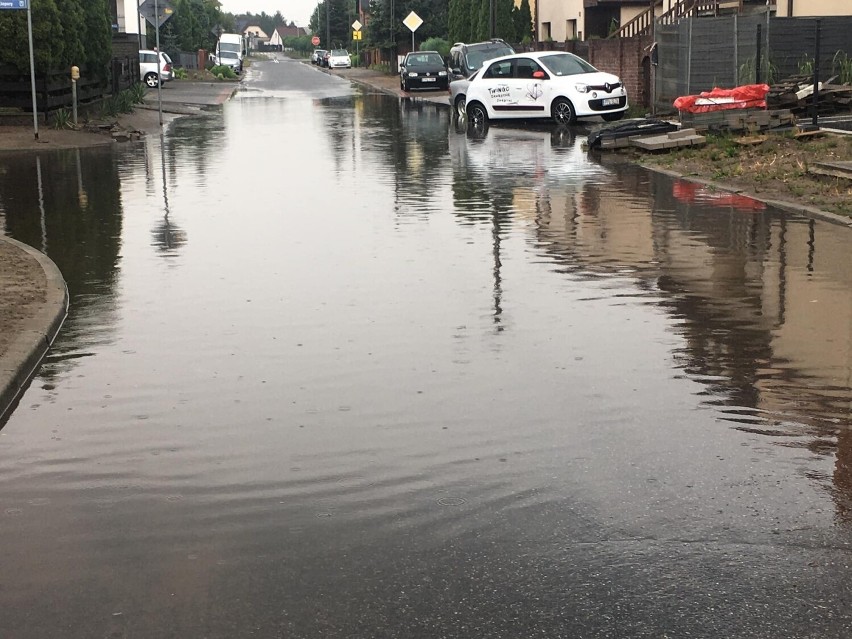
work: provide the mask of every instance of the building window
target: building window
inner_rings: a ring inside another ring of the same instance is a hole
[[[566,40],[571,40],[577,37],[577,19],[566,20]]]
[[[543,38],[545,41],[552,40],[551,26],[551,22],[543,22],[542,24]]]

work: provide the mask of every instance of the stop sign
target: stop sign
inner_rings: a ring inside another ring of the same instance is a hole
[[[320,44],[320,38],[316,35],[312,37],[311,41],[312,45],[316,46]]]

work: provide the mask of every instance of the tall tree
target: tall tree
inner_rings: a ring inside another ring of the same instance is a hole
[[[56,0],[56,6],[62,18],[62,23],[65,34],[65,45],[62,57],[63,66],[84,65],[86,56],[82,38],[85,27],[83,9],[79,0]]]
[[[494,0],[496,16],[496,29],[495,36],[514,43],[516,36],[516,32],[512,17],[512,13],[514,6],[513,0]]]
[[[61,15],[54,0],[41,0],[31,4],[33,24],[33,43],[36,73],[41,73],[64,66],[65,35],[62,26]],[[15,67],[19,73],[29,73],[29,67],[27,16],[25,11],[2,11],[0,15],[0,60]]]
[[[85,62],[95,74],[106,76],[112,55],[112,32],[110,16],[107,0],[86,0],[83,4],[83,12],[84,28],[82,34],[82,38],[85,45]]]
[[[522,0],[519,9],[512,13],[515,24],[515,33],[516,41],[525,44],[533,41],[533,29],[532,18],[529,0]]]

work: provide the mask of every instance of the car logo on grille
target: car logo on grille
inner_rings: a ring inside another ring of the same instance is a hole
[[[604,86],[607,93],[610,93],[612,89],[610,84],[608,83],[607,82]]]

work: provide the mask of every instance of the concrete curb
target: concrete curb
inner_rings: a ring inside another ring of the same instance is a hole
[[[785,201],[769,199],[743,189],[699,177],[682,174],[678,172],[650,165],[639,163],[640,167],[671,177],[703,185],[716,190],[745,196],[779,209],[819,219],[843,226],[852,227],[852,218],[822,210],[812,206]]]
[[[52,345],[67,316],[69,301],[67,286],[61,273],[55,263],[42,253],[22,243],[4,236],[0,241],[6,242],[28,254],[38,261],[44,271],[46,278],[45,301],[35,315],[27,321],[27,327],[20,331],[5,353],[0,358],[0,428],[5,423],[40,366],[43,359]]]

